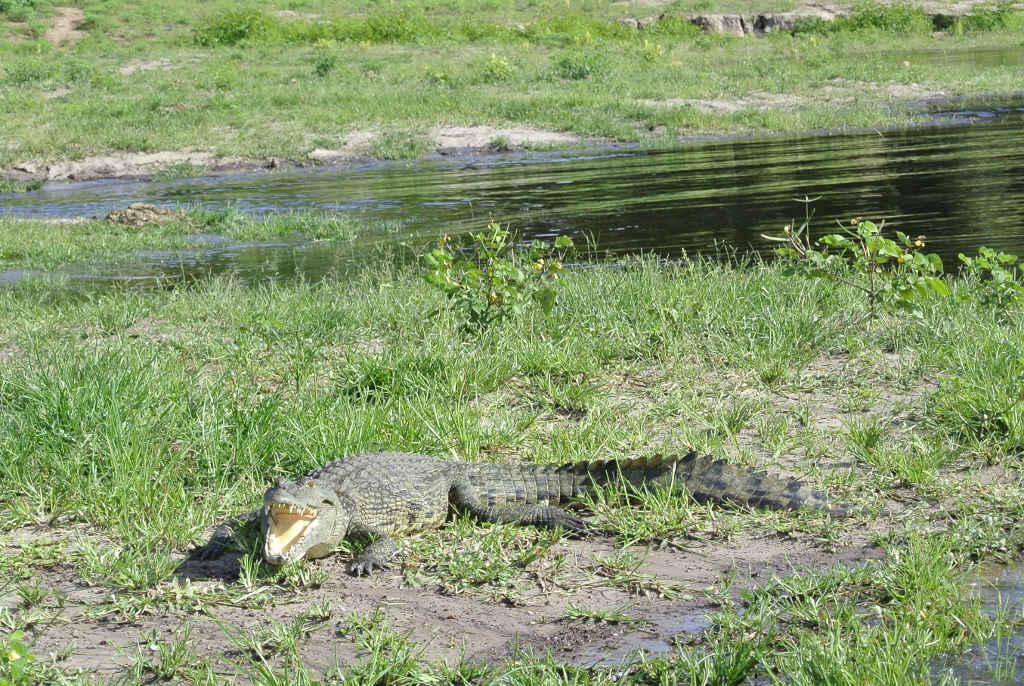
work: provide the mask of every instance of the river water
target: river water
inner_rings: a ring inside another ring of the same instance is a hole
[[[778,233],[785,224],[802,219],[803,209],[793,198],[816,197],[814,231],[833,232],[837,222],[856,216],[886,221],[887,228],[928,237],[929,249],[941,254],[948,270],[956,265],[958,252],[973,254],[979,244],[1024,255],[1024,100],[967,105],[928,112],[937,124],[903,129],[775,137],[721,139],[688,144],[672,150],[618,150],[576,155],[540,153],[514,157],[484,156],[408,164],[376,163],[353,167],[189,178],[160,183],[122,180],[48,185],[35,193],[0,195],[0,211],[23,217],[97,216],[136,201],[171,207],[233,208],[251,214],[312,210],[350,214],[360,222],[359,244],[403,241],[418,247],[441,235],[481,229],[490,218],[508,224],[524,239],[569,234],[578,242],[591,240],[601,253],[653,252],[668,257],[716,251],[717,245],[764,252],[773,248],[759,234]],[[67,275],[98,279],[163,280],[228,271],[248,280],[297,275],[315,279],[345,268],[348,242],[286,240],[263,244],[241,244],[201,237],[193,251],[144,254],[130,264],[108,265],[104,270],[67,268]]]

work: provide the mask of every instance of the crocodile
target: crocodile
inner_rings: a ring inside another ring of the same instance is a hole
[[[373,538],[348,569],[357,576],[389,567],[398,550],[394,535],[441,527],[452,508],[487,522],[517,523],[561,529],[576,535],[596,533],[585,520],[559,507],[602,484],[619,479],[636,487],[667,486],[700,501],[731,501],[743,505],[781,509],[814,508],[836,515],[848,514],[849,505],[830,503],[826,495],[795,479],[742,468],[692,451],[684,456],[654,456],[632,459],[586,461],[562,465],[473,463],[440,459],[418,454],[384,451],[353,455],[319,466],[296,480],[280,480],[266,491],[261,507],[218,526],[209,542],[193,553],[199,560],[217,557],[245,522],[258,521],[263,533],[263,559],[272,565],[329,555],[343,539]]]

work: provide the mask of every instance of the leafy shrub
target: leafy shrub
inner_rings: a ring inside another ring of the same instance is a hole
[[[0,642],[0,682],[3,686],[27,686],[32,683],[36,683],[31,672],[31,664],[35,659],[23,641],[23,634],[20,630],[9,634],[7,638]]]
[[[850,220],[851,229],[841,225],[842,233],[825,235],[813,242],[809,233],[810,215],[798,229],[786,226],[782,237],[762,235],[764,239],[786,243],[775,252],[792,261],[786,272],[840,282],[863,293],[868,300],[872,318],[879,307],[891,313],[899,310],[918,313],[917,300],[933,293],[948,295],[948,288],[941,278],[943,267],[941,259],[936,253],[926,254],[921,250],[925,245],[925,236],[919,236],[913,240],[901,232],[896,232],[896,240],[882,236],[883,221],[881,225],[857,218]]]
[[[882,5],[871,0],[856,4],[850,16],[837,18],[833,23],[835,30],[859,31],[868,30],[907,34],[920,33],[930,33],[933,27],[931,20],[921,9],[909,3],[897,2],[890,5]]]
[[[838,17],[831,22],[817,17],[797,17],[791,31],[793,35],[810,34],[824,35],[837,32],[872,31],[907,34],[923,34],[931,32],[933,25],[931,20],[920,8],[908,3],[899,2],[885,6],[870,0],[856,4],[850,16]]]
[[[825,35],[835,30],[834,22],[825,20],[819,17],[811,16],[800,16],[795,19],[791,32],[793,36],[806,34],[819,35]]]
[[[13,61],[4,67],[4,83],[15,86],[21,86],[46,81],[57,77],[59,67],[59,61],[40,57],[31,57]]]
[[[37,0],[0,0],[0,15],[5,15],[12,21],[27,21],[33,14],[38,5]]]
[[[491,83],[508,80],[514,74],[514,68],[507,58],[498,56],[492,52],[484,63],[480,69],[481,75],[481,79],[486,82]]]
[[[194,36],[194,43],[204,46],[223,45],[234,45],[242,41],[263,38],[278,28],[277,20],[260,10],[252,9],[234,9],[221,12],[213,16],[196,29]]]
[[[1021,281],[1020,269],[1017,265],[1017,256],[994,250],[980,245],[977,257],[970,258],[961,253],[957,257],[963,264],[962,272],[972,286],[972,290],[984,303],[1004,307],[1014,302],[1024,302],[1024,285]]]
[[[425,275],[426,281],[446,294],[464,318],[463,328],[470,331],[478,331],[494,322],[522,312],[531,301],[549,315],[557,299],[556,287],[562,267],[561,259],[573,245],[571,238],[561,236],[552,244],[534,240],[523,254],[514,252],[511,232],[492,221],[485,232],[470,234],[471,244],[461,257],[451,249],[447,237],[442,238],[438,247],[422,257],[429,270]]]
[[[418,17],[407,11],[398,12],[380,12],[367,17],[363,29],[365,34],[359,37],[360,40],[368,40],[375,43],[408,41],[430,33],[427,18],[422,16]]]
[[[316,52],[313,60],[314,72],[317,76],[322,78],[326,76],[337,66],[338,57],[334,50],[335,41],[331,39],[321,39],[316,42]]]
[[[594,50],[577,50],[563,54],[557,59],[555,64],[556,72],[562,79],[579,80],[593,78],[605,72],[608,67],[608,58],[603,54]]]
[[[1024,14],[1015,8],[1013,2],[1005,1],[989,4],[976,6],[971,9],[969,14],[959,20],[960,26],[966,31],[1021,30],[1024,26]]]
[[[650,25],[644,27],[644,33],[656,35],[672,36],[683,38],[695,38],[703,34],[702,29],[687,18],[675,16],[662,16],[658,21]]]

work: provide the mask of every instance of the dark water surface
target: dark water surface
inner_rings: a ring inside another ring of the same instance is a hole
[[[1010,686],[1024,684],[1024,632],[1019,631],[1006,637],[991,641],[949,661],[946,665],[938,666],[935,671],[936,680],[951,674],[962,686],[987,685]],[[1001,605],[1011,617],[1020,618],[1024,609],[1024,564],[1005,568],[993,574],[982,585],[981,592],[983,601],[993,615]]]
[[[633,150],[573,156],[545,153],[517,159],[484,157],[413,164],[377,163],[360,167],[189,178],[169,182],[107,181],[48,185],[35,193],[0,194],[0,211],[24,217],[96,216],[137,201],[176,207],[232,208],[257,215],[275,212],[318,210],[351,214],[366,224],[359,242],[399,241],[419,246],[440,235],[481,229],[489,218],[510,224],[524,239],[568,234],[579,240],[591,236],[599,250],[616,253],[652,251],[668,257],[712,251],[720,244],[767,252],[772,246],[759,237],[803,216],[795,197],[818,196],[814,226],[817,232],[834,231],[836,221],[856,216],[886,221],[887,228],[929,237],[929,249],[940,253],[949,269],[955,266],[958,251],[973,254],[979,244],[1024,255],[1024,100],[993,105],[933,106],[933,118],[946,124],[897,130],[709,141],[662,151]],[[350,257],[340,255],[340,243],[296,240],[261,244],[202,243],[194,251],[143,255],[130,265],[111,265],[90,278],[145,280],[229,271],[251,279],[300,274],[310,279],[337,272]],[[68,275],[85,275],[71,267]]]

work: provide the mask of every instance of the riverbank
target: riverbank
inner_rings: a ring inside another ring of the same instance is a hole
[[[863,296],[839,284],[787,276],[782,265],[709,263],[666,265],[643,260],[562,272],[558,302],[548,316],[529,308],[475,335],[459,332],[460,312],[423,284],[421,270],[380,253],[343,281],[243,285],[225,278],[166,291],[88,293],[32,280],[0,291],[0,474],[7,486],[0,495],[4,632],[24,631],[25,648],[36,656],[27,684],[83,669],[106,680],[133,675],[202,683],[288,678],[372,680],[383,672],[413,680],[457,673],[466,681],[505,683],[658,683],[658,679],[760,675],[810,684],[829,678],[871,683],[927,681],[933,659],[1019,628],[1020,613],[985,616],[967,581],[979,564],[1013,560],[1024,544],[1022,483],[1024,314],[1019,306],[995,304],[971,281],[950,280],[950,295],[923,300],[918,316],[881,316],[869,323]],[[339,456],[382,446],[479,461],[555,463],[701,450],[749,467],[797,476],[864,511],[847,518],[697,504],[680,498],[661,505],[610,495],[587,506],[607,536],[569,540],[527,527],[483,525],[460,517],[443,529],[403,539],[403,564],[369,579],[351,579],[344,570],[351,551],[278,569],[262,566],[253,538],[216,562],[189,561],[186,554],[224,517],[252,508],[268,483]],[[637,646],[655,651],[623,667],[587,667],[605,653],[622,660]]]
[[[753,38],[704,33],[686,18],[688,8],[621,3],[568,16],[560,3],[527,3],[498,15],[488,6],[425,9],[414,1],[388,10],[357,7],[344,12],[327,3],[247,9],[231,5],[206,5],[200,14],[184,3],[160,3],[160,21],[154,21],[152,4],[83,2],[76,40],[47,41],[43,29],[51,17],[41,6],[22,27],[8,22],[0,39],[0,110],[9,124],[0,136],[0,171],[12,183],[122,176],[185,176],[227,169],[337,163],[355,159],[414,159],[452,151],[562,148],[614,143],[669,146],[698,136],[897,126],[921,121],[921,101],[984,94],[1012,94],[1024,79],[1019,36],[1023,15],[1010,6],[966,8],[974,12],[936,32],[931,8],[858,6],[844,25],[808,18],[788,29]],[[710,3],[708,13],[736,9],[727,3]],[[796,5],[779,2],[767,10],[800,10]]]

